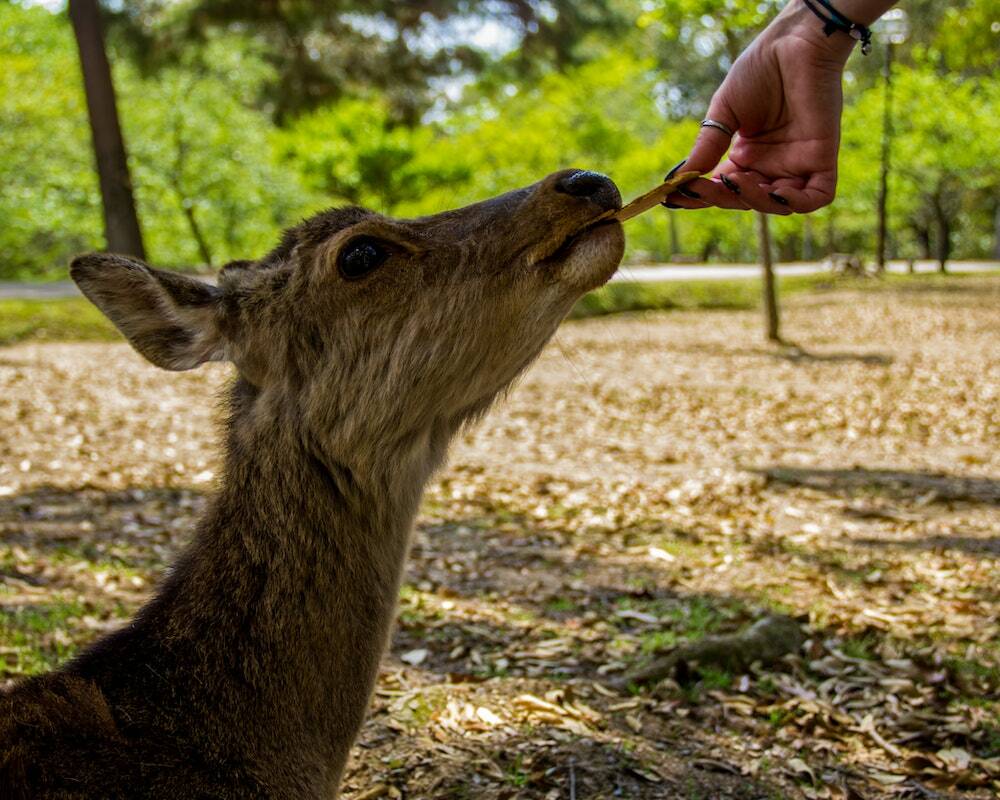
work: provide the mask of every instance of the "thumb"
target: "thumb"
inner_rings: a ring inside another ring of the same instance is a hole
[[[728,150],[733,138],[720,128],[702,125],[694,145],[688,157],[684,168],[704,174],[711,172],[719,163]],[[731,129],[734,133],[738,130],[739,124],[731,110],[715,97],[711,102],[706,119],[721,123]]]

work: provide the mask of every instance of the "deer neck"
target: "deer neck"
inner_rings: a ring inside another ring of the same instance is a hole
[[[293,697],[304,715],[315,723],[320,736],[340,735],[349,746],[363,718],[394,617],[400,581],[423,488],[445,447],[428,430],[392,441],[369,444],[365,451],[380,453],[376,463],[359,465],[337,459],[335,447],[289,417],[267,412],[252,425],[234,414],[224,480],[203,532],[228,543],[208,542],[209,557],[203,562],[216,576],[220,568],[235,576],[230,587],[219,586],[218,602],[229,604],[242,625],[250,626],[245,677],[267,689],[276,689],[279,714],[287,714]],[[241,601],[233,602],[233,591],[245,594]]]
[[[264,415],[237,396],[227,434],[228,442],[224,476],[194,539],[158,596],[140,614],[144,636],[153,638],[155,659],[149,670],[162,676],[169,698],[148,696],[160,685],[142,670],[143,684],[126,686],[123,705],[169,703],[172,697],[184,700],[167,724],[219,749],[220,759],[250,758],[263,763],[263,772],[295,774],[291,794],[307,786],[327,794],[337,784],[351,745],[363,721],[394,615],[401,575],[423,486],[445,449],[448,438],[425,430],[396,443],[381,443],[388,469],[362,474],[328,456],[329,450],[291,417]]]

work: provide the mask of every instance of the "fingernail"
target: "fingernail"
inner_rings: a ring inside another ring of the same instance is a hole
[[[784,206],[789,206],[789,201],[785,198],[773,192],[768,194],[772,200]]]
[[[680,186],[675,190],[680,194],[688,198],[698,200],[702,199],[701,194],[695,191],[684,186]]]
[[[683,206],[677,205],[666,201],[661,204],[666,208],[672,210],[676,210],[685,208]]]
[[[674,167],[670,170],[664,179],[664,183],[668,181],[683,167],[686,162],[686,158],[680,162]]]
[[[724,186],[729,190],[735,194],[740,196],[741,192],[740,188],[738,185],[725,175],[720,175],[720,179]]]

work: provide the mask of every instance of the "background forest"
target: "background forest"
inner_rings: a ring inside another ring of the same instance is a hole
[[[357,203],[400,216],[431,213],[507,190],[568,165],[610,173],[629,197],[653,186],[688,150],[707,102],[734,57],[782,4],[773,0],[590,0],[583,2],[428,0],[421,2],[236,2],[232,0],[142,0],[104,3],[109,50],[147,253],[152,263],[187,268],[259,255],[275,242],[280,229],[330,204]],[[994,132],[1000,113],[1000,13],[995,0],[948,3],[917,0],[904,4],[913,28],[894,65],[896,117],[890,212],[890,257],[1000,258],[1000,139]],[[0,1],[0,187],[0,279],[60,278],[72,253],[103,247],[101,206],[76,46],[63,4]],[[811,217],[773,218],[772,231],[780,260],[812,259],[832,250],[870,255],[874,247],[885,50],[881,45],[867,59],[856,53],[849,66],[840,193],[835,205]],[[756,254],[753,216],[722,211],[649,214],[629,226],[633,260],[754,260]]]

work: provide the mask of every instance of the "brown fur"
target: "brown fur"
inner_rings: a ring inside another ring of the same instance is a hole
[[[168,369],[189,369],[207,360],[230,359],[239,372],[230,393],[223,476],[193,539],[151,601],[122,629],[99,640],[58,672],[27,680],[0,695],[0,796],[34,798],[332,798],[366,710],[390,628],[414,517],[423,486],[443,460],[452,434],[483,411],[537,355],[577,297],[610,277],[623,254],[623,235],[618,222],[587,228],[609,206],[607,181],[600,197],[578,195],[563,188],[566,172],[532,186],[465,209],[411,221],[396,221],[357,208],[326,212],[289,231],[278,248],[260,262],[237,262],[224,269],[217,288],[113,255],[77,258],[70,272],[79,285],[148,360]],[[346,280],[337,269],[338,253],[362,234],[383,240],[394,254],[384,265],[360,280]]]

